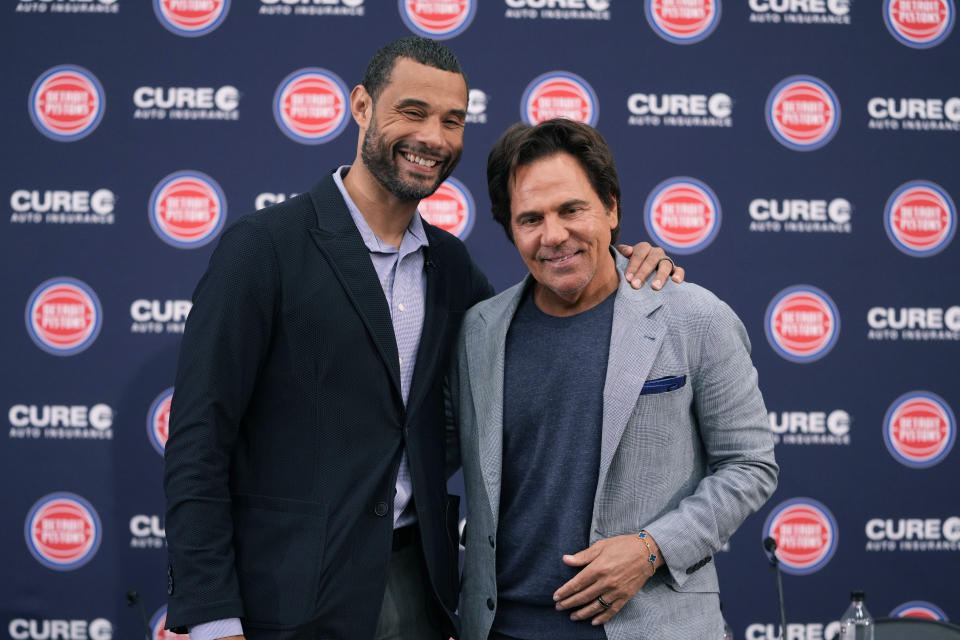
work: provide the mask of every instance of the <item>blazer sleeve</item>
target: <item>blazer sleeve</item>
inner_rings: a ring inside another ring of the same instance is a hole
[[[710,473],[701,480],[692,494],[681,500],[677,507],[645,526],[660,547],[673,584],[680,586],[697,570],[708,562],[748,516],[759,508],[776,489],[778,472],[767,414],[757,382],[757,372],[751,361],[749,339],[741,321],[725,303],[717,301],[717,307],[707,326],[699,348],[699,365],[693,378],[694,410]]]
[[[255,386],[270,343],[278,295],[278,272],[276,256],[267,231],[246,217],[225,231],[195,292],[182,341],[171,411],[169,438],[165,450],[164,485],[167,503],[165,524],[168,547],[168,628],[179,628],[219,619],[244,616],[235,569],[229,479],[231,457],[242,417]]]

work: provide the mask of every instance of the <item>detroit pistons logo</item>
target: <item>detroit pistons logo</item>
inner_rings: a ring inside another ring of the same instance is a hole
[[[43,135],[56,141],[67,142],[78,140],[90,134],[99,124],[103,116],[105,105],[104,91],[99,81],[90,71],[76,65],[61,65],[47,70],[34,83],[29,94],[28,109],[32,122]]]
[[[61,277],[45,281],[34,290],[28,300],[25,316],[28,333],[35,344],[41,349],[53,355],[66,356],[77,354],[88,348],[97,338],[102,326],[102,308],[97,295],[90,286],[74,278]]]
[[[646,200],[644,220],[648,231],[659,242],[679,254],[688,254],[697,252],[703,249],[713,241],[719,231],[721,212],[719,201],[712,189],[702,182],[693,178],[685,177],[677,177],[665,181],[656,186]]]
[[[457,36],[468,28],[475,15],[477,0],[399,0],[399,10],[401,18],[406,26],[416,34],[438,40],[444,40]]]
[[[153,5],[155,14],[162,25],[170,31],[179,36],[194,37],[205,35],[220,26],[229,11],[230,0],[154,0]]]
[[[897,188],[887,201],[885,209],[884,222],[886,233],[895,247],[904,253],[916,257],[928,257],[936,254],[945,249],[952,239],[956,229],[957,220],[956,209],[950,196],[943,188],[931,182],[916,179]]]
[[[557,71],[540,75],[529,84],[522,95],[521,104],[521,117],[527,124],[535,125],[542,121],[554,118],[564,118],[596,126],[599,113],[598,99],[593,89],[582,77],[569,72]]]
[[[890,454],[903,465],[914,468],[926,468],[938,464],[949,454],[956,437],[956,421],[950,406],[940,397],[930,392],[916,391],[904,395],[897,399],[888,410],[884,418],[884,442]]]
[[[923,49],[936,46],[945,40],[952,30],[955,18],[954,0],[885,0],[883,8],[884,21],[891,35],[900,43],[913,48]]]
[[[837,547],[838,529],[834,516],[824,504],[809,498],[795,498],[779,504],[768,516],[763,527],[764,537],[772,537],[777,543],[777,555],[784,571],[797,575],[809,574],[818,571],[830,561]]]
[[[169,423],[171,404],[174,390],[172,386],[160,393],[151,404],[147,417],[147,430],[150,442],[156,451],[162,456],[169,436]]]
[[[721,0],[645,0],[644,7],[647,20],[657,35],[670,42],[677,44],[692,44],[707,38],[718,25],[721,12]]]
[[[224,226],[227,209],[226,199],[221,188],[211,177],[196,171],[178,171],[163,178],[153,190],[150,200],[149,215],[151,226],[160,239],[172,246],[185,249],[200,247],[212,241]]]
[[[825,82],[810,76],[792,76],[779,83],[769,94],[765,110],[767,126],[776,140],[788,148],[798,151],[812,151],[826,145],[836,134],[840,121],[840,105],[835,93]]]
[[[89,502],[75,494],[63,492],[46,495],[31,507],[25,522],[25,535],[28,548],[33,557],[43,565],[54,570],[65,571],[76,569],[88,563],[96,553],[100,545],[102,534],[102,526],[98,515]]]
[[[165,629],[167,610],[167,606],[164,605],[154,613],[150,620],[151,640],[183,640],[189,637],[185,635],[181,635]]]
[[[463,183],[453,178],[448,178],[433,194],[420,202],[418,209],[422,217],[429,223],[447,231],[462,240],[466,238],[472,229],[475,216],[475,207],[473,197]]]
[[[347,126],[349,109],[347,87],[335,73],[319,68],[306,68],[294,72],[286,77],[277,88],[274,98],[274,117],[282,132],[294,141],[305,144],[319,144],[329,142],[338,136]]]
[[[820,289],[806,285],[797,285],[779,292],[767,307],[764,326],[768,342],[781,357],[794,362],[803,363],[813,362],[825,356],[835,346],[840,330],[840,319],[837,307],[831,298]]]
[[[929,602],[923,601],[909,601],[898,606],[890,612],[889,617],[906,618],[916,618],[939,621],[948,621],[947,616],[939,607]]]

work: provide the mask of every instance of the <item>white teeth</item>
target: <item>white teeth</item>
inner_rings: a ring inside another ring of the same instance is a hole
[[[568,255],[550,258],[545,258],[545,261],[558,263],[565,262],[571,258],[576,254],[568,254]]]
[[[408,154],[404,154],[404,156],[408,161],[413,162],[422,166],[427,167],[432,167],[437,164],[437,160],[428,160],[421,157],[417,155]]]

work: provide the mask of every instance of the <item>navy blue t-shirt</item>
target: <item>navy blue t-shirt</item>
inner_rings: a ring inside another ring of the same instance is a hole
[[[497,551],[498,610],[492,630],[520,639],[582,640],[606,638],[602,627],[568,619],[571,611],[557,612],[551,595],[580,570],[562,563],[561,556],[587,549],[600,459],[603,398],[615,294],[580,314],[566,317],[549,316],[536,307],[530,287],[513,317],[506,341],[504,388],[503,466]]]

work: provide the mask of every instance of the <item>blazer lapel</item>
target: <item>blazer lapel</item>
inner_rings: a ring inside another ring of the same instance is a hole
[[[445,328],[450,304],[447,298],[447,274],[440,265],[444,263],[445,257],[440,244],[430,226],[424,220],[424,229],[427,234],[429,245],[424,248],[424,272],[426,276],[426,293],[423,324],[407,407],[408,414],[415,412],[429,388],[434,377],[441,338],[447,335]]]
[[[666,328],[659,321],[649,318],[650,314],[662,305],[661,296],[647,287],[635,291],[621,276],[615,305],[604,391],[603,418],[600,463],[597,488],[597,496],[603,489],[606,476],[624,431],[636,405],[641,389],[659,350]],[[626,265],[626,259],[617,253],[617,266],[621,274]]]
[[[505,343],[508,330],[526,284],[525,280],[485,304],[479,313],[482,326],[466,335],[467,361],[473,397],[481,472],[488,497],[494,523],[498,520],[502,465],[503,427],[503,406]]]
[[[399,357],[390,314],[382,288],[366,247],[332,178],[328,176],[314,187],[310,193],[318,219],[318,228],[311,230],[312,238],[319,249],[327,258],[328,263],[343,287],[370,335],[390,374],[391,380],[397,394],[401,394],[399,363]]]

